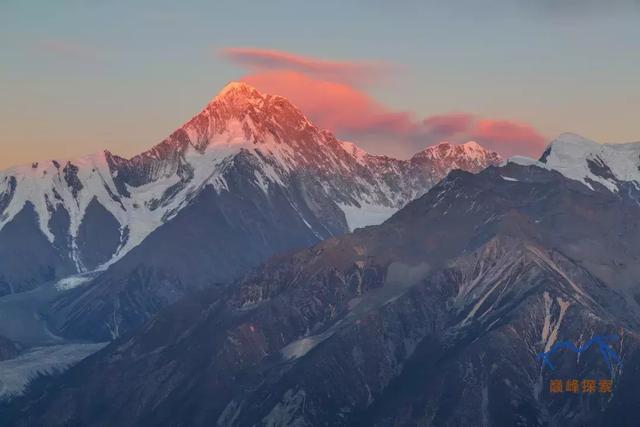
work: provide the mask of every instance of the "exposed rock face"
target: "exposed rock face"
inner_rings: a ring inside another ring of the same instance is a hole
[[[3,411],[7,425],[241,425],[448,425],[632,425],[639,403],[640,313],[637,279],[640,273],[640,206],[623,194],[588,187],[545,168],[510,163],[500,168],[491,167],[477,175],[457,171],[381,225],[361,230],[273,260],[229,288],[214,288],[166,309],[136,334],[123,338]],[[560,352],[552,358],[556,369],[543,368],[537,355],[566,340],[579,345],[600,334],[618,336],[611,346],[623,363],[609,367],[595,347],[580,354]],[[575,395],[550,393],[549,380],[613,378],[613,392]]]

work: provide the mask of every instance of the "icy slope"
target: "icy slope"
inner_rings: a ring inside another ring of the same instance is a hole
[[[621,183],[626,182],[632,183],[637,189],[640,184],[640,142],[621,144],[601,144],[574,134],[567,133],[561,135],[548,146],[541,159],[547,166],[558,171],[568,177],[582,182],[591,188],[597,183],[612,191],[619,191]]]

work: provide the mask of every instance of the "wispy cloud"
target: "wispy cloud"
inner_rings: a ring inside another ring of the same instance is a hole
[[[387,75],[392,69],[391,65],[380,62],[334,61],[319,59],[276,50],[253,48],[244,48],[232,47],[221,50],[223,56],[236,63],[244,66],[253,71],[286,70],[300,72],[317,78],[356,85],[362,85],[375,82]]]
[[[241,79],[263,92],[283,96],[289,99],[318,125],[334,132],[340,137],[350,139],[371,151],[405,157],[433,144],[446,140],[452,142],[464,142],[474,140],[506,156],[517,154],[539,156],[544,146],[545,138],[530,125],[510,120],[480,117],[464,112],[435,115],[419,120],[411,112],[393,110],[375,100],[361,88],[363,82],[371,83],[390,71],[393,67],[342,61],[327,61],[280,51],[248,48],[228,48],[221,51],[224,57],[246,67],[250,72]]]
[[[472,115],[468,113],[452,113],[450,114],[435,115],[424,119],[422,123],[431,135],[442,138],[449,138],[453,135],[467,131],[472,125],[474,119]]]
[[[511,156],[517,154],[524,154],[532,156],[539,156],[546,142],[545,137],[529,124],[519,122],[511,120],[478,117],[468,113],[452,113],[428,117],[423,120],[426,140],[446,140],[454,142],[462,142],[473,140],[506,156]]]

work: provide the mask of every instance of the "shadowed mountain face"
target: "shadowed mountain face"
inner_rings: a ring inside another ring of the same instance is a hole
[[[27,202],[12,221],[0,230],[0,296],[11,293],[20,292],[55,279],[61,276],[67,275],[74,271],[73,261],[60,253],[55,244],[48,241],[46,237],[38,228],[38,217],[32,204]]]
[[[231,192],[217,193],[212,188],[203,192],[173,220],[153,233],[125,257],[87,286],[78,288],[56,300],[49,313],[53,328],[66,335],[99,340],[113,339],[148,319],[160,309],[175,301],[190,290],[217,285],[238,277],[267,258],[271,254],[309,246],[318,241],[317,237],[301,219],[297,211],[292,207],[290,195],[278,188],[268,197],[259,189],[248,187],[244,193]],[[304,201],[299,195],[295,195],[298,202]],[[313,222],[320,225],[320,218]],[[344,230],[332,230],[336,234]]]
[[[167,308],[135,334],[118,341],[3,410],[7,425],[241,425],[452,425],[632,425],[639,403],[640,293],[636,279],[640,272],[640,206],[623,195],[588,187],[543,168],[510,163],[500,168],[492,167],[475,176],[458,170],[383,224],[324,241],[311,248],[272,260],[228,289],[214,288]],[[555,369],[543,368],[537,355],[566,340],[580,346],[594,336],[617,335],[611,347],[623,362],[610,368],[595,347],[580,354],[559,351],[553,358]],[[613,392],[575,395],[550,393],[550,379],[613,379]]]

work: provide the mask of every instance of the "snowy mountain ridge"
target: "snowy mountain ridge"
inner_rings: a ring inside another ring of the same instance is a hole
[[[573,133],[563,133],[549,144],[538,161],[520,156],[511,157],[508,162],[524,165],[534,164],[540,167],[556,170],[568,178],[581,182],[591,189],[603,187],[612,192],[629,191],[635,192],[640,189],[640,142],[624,143],[599,143]]]
[[[407,161],[371,155],[352,143],[338,140],[329,132],[317,128],[285,98],[262,94],[245,83],[234,82],[229,84],[199,113],[155,147],[130,159],[121,158],[106,151],[77,159],[41,162],[0,171],[0,230],[12,221],[27,204],[32,204],[38,216],[39,228],[49,241],[68,253],[79,272],[106,267],[135,247],[154,230],[171,219],[207,186],[213,186],[217,192],[229,191],[227,172],[240,164],[247,173],[253,174],[253,182],[267,194],[273,186],[291,186],[291,180],[304,176],[320,183],[323,192],[343,210],[350,229],[381,222],[409,201],[425,192],[452,169],[461,168],[476,172],[491,164],[499,163],[500,157],[475,143],[456,145],[445,143],[429,147]],[[119,242],[112,254],[102,254],[97,265],[89,265],[84,261],[79,242],[82,224],[90,207],[102,219],[112,217],[119,228]]]

